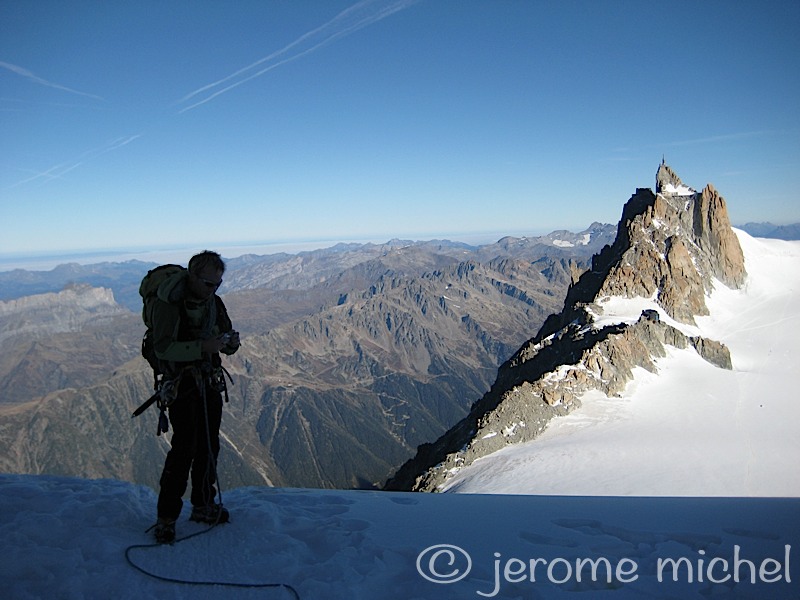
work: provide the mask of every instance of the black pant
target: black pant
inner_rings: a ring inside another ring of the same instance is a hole
[[[219,452],[219,433],[222,411],[222,399],[220,393],[207,383],[198,386],[193,377],[187,375],[182,378],[176,399],[169,407],[169,418],[172,428],[171,448],[167,455],[161,477],[157,509],[159,518],[177,519],[182,509],[182,497],[186,491],[190,471],[192,481],[191,502],[193,506],[204,506],[212,504],[216,495],[216,465]]]

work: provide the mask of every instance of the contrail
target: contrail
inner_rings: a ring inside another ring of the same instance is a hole
[[[203,99],[181,109],[179,113],[188,111],[208,102],[216,97],[229,91],[282,65],[302,57],[328,44],[381,20],[418,2],[420,0],[392,0],[388,2],[377,0],[364,0],[346,9],[321,26],[305,34],[281,49],[219,80],[192,91],[178,101],[179,105],[194,97],[219,87],[232,80],[237,80],[218,89]],[[245,74],[263,65],[267,65],[246,76]]]
[[[10,71],[41,85],[49,87],[75,94],[103,101],[105,99],[96,95],[83,92],[58,84],[46,80],[37,76],[30,71],[21,67],[6,62],[0,61],[0,67],[4,68]]]
[[[416,4],[421,0],[361,0],[322,25],[304,34],[288,45],[225,77],[186,94],[176,104],[183,104],[192,99],[205,94],[202,98],[181,109],[179,113],[191,110],[225,93],[282,65],[300,58],[333,42]],[[88,161],[126,145],[142,136],[132,135],[115,140],[99,148],[87,151],[74,159],[58,164],[4,188],[9,189],[40,179],[57,179]],[[104,100],[98,96],[82,92],[42,79],[24,68],[0,61],[0,66],[40,84],[87,97]]]
[[[118,138],[101,147],[86,151],[74,159],[53,166],[44,171],[36,173],[29,177],[4,188],[8,190],[39,179],[57,179],[80,166],[85,162],[107,153],[115,150],[132,142],[142,136],[138,134]]]
[[[774,133],[770,131],[766,130],[764,131],[751,131],[728,134],[692,139],[669,142],[664,144],[666,146],[680,146],[700,144],[711,143],[741,139],[753,137],[757,137]]]

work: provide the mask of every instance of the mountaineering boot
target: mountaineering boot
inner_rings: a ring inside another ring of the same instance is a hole
[[[162,544],[170,544],[174,542],[176,537],[175,524],[175,519],[161,518],[160,516],[155,527],[154,533],[157,543]]]
[[[191,521],[213,524],[219,524],[229,522],[229,512],[221,504],[213,503],[206,506],[194,506],[190,518]]]

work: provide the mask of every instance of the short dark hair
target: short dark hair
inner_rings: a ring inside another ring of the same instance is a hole
[[[195,274],[203,270],[208,267],[211,267],[215,270],[224,273],[226,266],[220,255],[216,252],[208,250],[204,250],[204,251],[194,256],[189,260],[188,269],[190,272]]]

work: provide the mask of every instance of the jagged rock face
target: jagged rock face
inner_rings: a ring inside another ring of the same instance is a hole
[[[609,395],[620,394],[633,375],[635,366],[656,371],[656,358],[666,356],[666,346],[682,348],[692,347],[706,360],[718,367],[731,369],[730,351],[721,342],[688,336],[647,310],[637,322],[597,326],[596,316],[611,297],[653,299],[674,320],[692,325],[696,316],[709,314],[705,299],[717,280],[735,288],[745,281],[743,253],[731,229],[724,200],[710,184],[699,194],[684,184],[671,168],[662,163],[656,175],[656,193],[640,188],[625,205],[615,241],[592,258],[592,267],[571,284],[561,313],[549,317],[536,336],[503,365],[491,390],[473,405],[469,415],[433,444],[421,445],[415,458],[404,465],[386,485],[387,489],[437,490],[460,468],[511,443],[530,441],[540,435],[551,418],[569,413],[580,405],[582,395],[594,389]]]
[[[658,301],[673,318],[682,322],[692,323],[696,315],[707,315],[708,311],[705,301],[704,287],[702,278],[695,267],[691,256],[684,243],[679,239],[674,239],[669,243],[665,258],[666,268],[658,294]]]
[[[657,171],[656,178],[656,194],[668,194],[691,195],[695,191],[684,184],[672,168],[662,161]]]
[[[693,221],[695,238],[700,249],[709,256],[713,275],[730,287],[739,287],[744,283],[746,276],[743,253],[738,240],[732,230],[725,202],[721,195],[716,191],[712,185],[708,184],[694,203],[694,217]]]
[[[718,367],[726,369],[732,369],[732,362],[729,349],[721,342],[701,337],[693,337],[689,339],[697,351],[704,359]]]
[[[605,296],[654,297],[668,314],[679,321],[694,324],[694,316],[708,314],[704,296],[712,289],[714,278],[731,287],[740,287],[746,276],[742,250],[731,228],[724,199],[709,183],[701,194],[684,185],[668,165],[662,164],[657,173],[657,194],[640,188],[625,206],[617,237],[609,253],[618,258],[611,265],[594,297],[583,295],[582,302],[594,302]]]
[[[35,336],[40,338],[63,332],[78,331],[87,324],[121,315],[127,311],[116,303],[112,291],[105,288],[94,288],[87,285],[72,285],[59,292],[29,296],[14,300],[0,302],[0,343],[16,336]]]
[[[402,470],[387,484],[388,488],[435,492],[459,469],[512,443],[522,443],[536,439],[545,429],[552,418],[565,415],[581,405],[580,397],[588,391],[598,390],[609,396],[621,394],[637,366],[656,373],[655,358],[666,356],[666,345],[678,348],[694,347],[701,356],[717,367],[731,368],[730,356],[726,347],[718,342],[698,337],[689,337],[670,325],[643,317],[633,325],[613,325],[598,330],[572,325],[570,331],[526,346],[502,368],[495,385],[473,409],[471,415],[457,432],[468,438],[457,452],[445,452],[443,459],[420,474]],[[459,436],[453,436],[440,445],[441,440],[427,449],[441,452]]]

